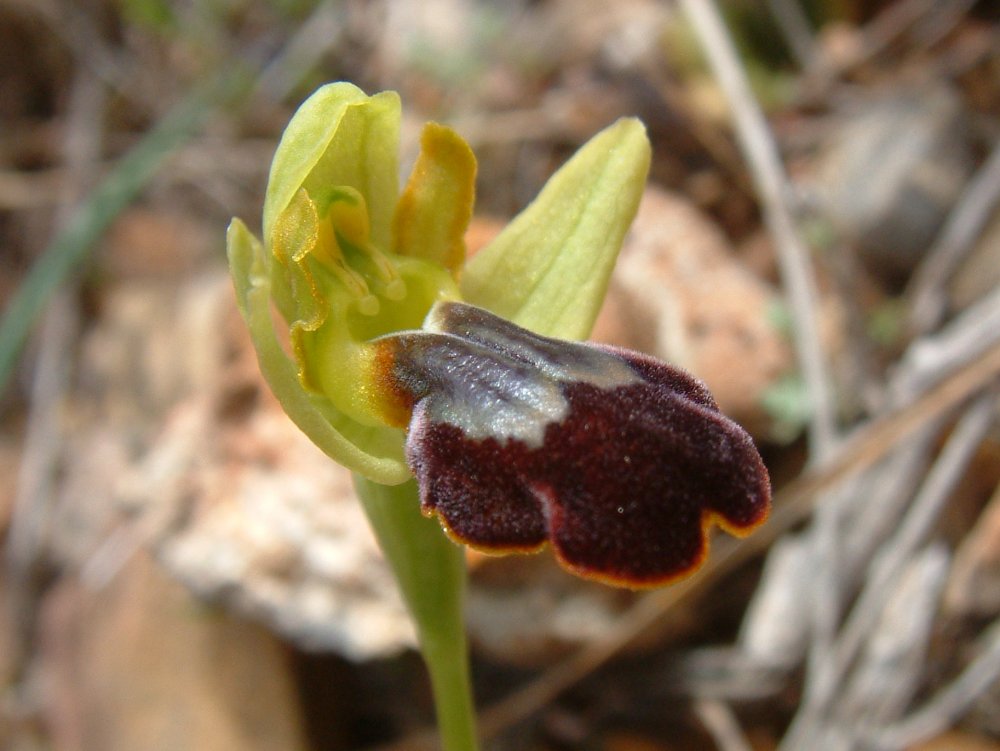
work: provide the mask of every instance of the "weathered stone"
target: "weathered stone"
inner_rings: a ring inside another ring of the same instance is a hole
[[[50,557],[69,569],[85,569],[99,581],[111,579],[129,549],[152,549],[168,570],[201,596],[262,620],[304,648],[335,650],[355,660],[390,654],[413,644],[413,632],[396,588],[353,493],[349,473],[320,452],[287,418],[262,380],[245,327],[235,307],[230,279],[220,271],[179,286],[138,281],[107,291],[102,313],[81,344],[80,382],[69,427],[62,475],[51,514]],[[126,544],[118,530],[129,529]]]
[[[822,150],[814,184],[824,210],[842,237],[854,243],[872,269],[894,280],[907,275],[929,247],[972,170],[972,160],[960,100],[947,86],[929,84],[917,87],[899,87],[853,103],[845,110]]]
[[[44,711],[56,751],[173,751],[192,748],[201,751],[242,751],[307,748],[287,652],[271,633],[254,623],[238,619],[198,602],[185,588],[168,577],[147,554],[135,554],[106,587],[96,591],[67,576],[48,594],[41,616],[41,659],[48,700]]]
[[[789,343],[774,321],[781,300],[772,288],[745,268],[734,255],[721,231],[695,207],[680,197],[655,189],[647,189],[614,273],[608,298],[595,327],[594,339],[645,351],[687,369],[705,381],[724,412],[756,434],[767,433],[772,419],[762,407],[765,392],[793,367]]]

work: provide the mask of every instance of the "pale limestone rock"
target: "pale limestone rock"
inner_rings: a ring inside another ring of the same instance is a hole
[[[44,713],[55,751],[174,751],[182,748],[203,751],[266,751],[270,749],[306,749],[307,743],[287,649],[266,629],[204,605],[164,572],[147,554],[134,555],[109,585],[97,591],[68,576],[48,593],[41,615],[41,677],[47,687]]]
[[[740,263],[720,230],[692,204],[678,196],[651,187],[646,192],[612,278],[611,288],[593,335],[597,340],[645,351],[690,371],[706,382],[722,411],[758,435],[766,433],[771,419],[761,407],[765,392],[792,368],[792,353],[786,337],[775,325],[775,312],[781,301],[776,291]]]

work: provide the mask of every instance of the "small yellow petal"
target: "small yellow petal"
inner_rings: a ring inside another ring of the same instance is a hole
[[[427,123],[422,134],[420,154],[397,206],[393,221],[395,253],[415,257],[436,263],[446,268],[456,277],[464,262],[465,254],[464,234],[472,214],[475,196],[476,160],[468,144],[453,130],[440,124]]]

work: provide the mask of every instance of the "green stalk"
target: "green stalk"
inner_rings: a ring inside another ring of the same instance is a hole
[[[353,483],[382,549],[396,577],[405,602],[415,623],[422,653],[429,671],[436,710],[439,733],[444,751],[477,751],[475,712],[469,677],[468,654],[463,615],[466,569],[462,549],[450,541],[435,520],[424,517],[420,512],[417,486],[413,480],[394,486],[380,485],[355,474]]]

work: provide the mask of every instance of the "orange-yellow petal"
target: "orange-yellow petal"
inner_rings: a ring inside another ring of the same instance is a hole
[[[421,151],[410,177],[397,205],[393,221],[395,252],[400,255],[416,257],[436,263],[448,269],[456,279],[465,259],[464,235],[472,214],[475,196],[476,160],[468,144],[453,130],[440,124],[427,123],[421,138]]]

